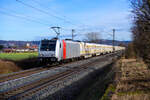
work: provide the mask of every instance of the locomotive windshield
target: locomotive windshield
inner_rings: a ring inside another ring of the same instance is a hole
[[[55,51],[56,45],[56,40],[43,40],[42,39],[41,44],[40,50],[43,51]]]

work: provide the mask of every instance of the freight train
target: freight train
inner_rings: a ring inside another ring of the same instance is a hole
[[[125,47],[118,46],[114,46],[115,49],[113,51],[113,46],[111,45],[107,45],[91,43],[87,43],[78,41],[67,40],[63,40],[55,38],[54,38],[50,40],[46,39],[42,40],[41,41],[39,48],[39,56],[40,60],[46,62],[44,61],[55,62],[59,62],[69,59],[86,58],[94,56],[98,56],[98,55],[110,53],[115,52],[121,51],[125,50]]]

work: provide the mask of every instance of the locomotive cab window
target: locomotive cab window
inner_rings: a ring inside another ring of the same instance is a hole
[[[55,41],[53,40],[42,40],[41,42],[41,46],[40,50],[43,51],[55,51],[56,45],[56,39]]]

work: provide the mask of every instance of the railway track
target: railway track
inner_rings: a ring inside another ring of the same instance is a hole
[[[30,69],[18,72],[15,73],[2,76],[0,76],[0,83],[7,81],[16,79],[27,76],[37,73],[48,70],[58,67],[64,66],[66,64],[59,64],[61,65],[55,64],[53,65],[51,65],[46,68],[43,67],[45,66],[42,67]],[[73,63],[75,62],[69,62],[71,63],[66,63],[68,64]]]
[[[79,71],[87,69],[90,64],[91,64],[93,63],[89,62],[85,65],[83,65],[79,67],[75,67],[64,72],[59,73],[53,76],[41,79],[32,83],[33,84],[24,85],[20,87],[14,89],[1,93],[0,94],[0,99],[5,99],[14,100],[23,99],[24,97],[28,98],[27,97],[32,95],[32,94],[37,92],[38,91],[39,91],[44,88],[45,88],[50,85],[51,85],[56,82],[59,81],[63,80],[63,79],[68,77],[74,74],[79,72]]]
[[[55,68],[57,68],[62,66],[65,64],[59,64],[61,65],[55,64],[47,66],[46,65],[42,67],[30,69],[18,72],[6,75],[0,76],[0,83],[7,81],[16,79],[27,76],[37,73],[48,70]],[[73,63],[72,61],[71,63]]]
[[[41,71],[45,71],[44,70],[43,68],[33,68],[35,69],[24,70],[26,71],[16,72],[16,73],[4,76],[1,76],[0,79],[0,83],[11,80],[16,79],[22,77],[24,77],[32,74],[37,73]]]
[[[107,60],[107,56],[111,56],[114,54],[107,54],[109,55],[104,55],[103,58],[95,60],[86,62],[86,64],[82,64],[79,66],[72,67],[62,72],[55,74],[54,75],[45,77],[34,81],[28,84],[25,83],[19,86],[6,90],[2,92],[0,92],[0,100],[16,100],[30,97],[31,96],[37,92],[42,90],[43,89],[44,89],[49,86],[54,84],[59,81],[61,81],[66,78],[70,76],[83,70],[85,70],[90,67],[88,66],[94,64],[99,61],[102,62],[106,60]],[[6,81],[15,79],[30,75],[34,73],[36,73],[46,70],[56,68],[56,66],[51,67],[53,68],[41,68],[28,70],[24,72],[12,74],[12,75],[1,77],[0,78],[1,79],[0,82],[4,82]],[[58,67],[64,66],[62,65],[64,64],[57,66]],[[9,78],[10,77],[12,78]]]

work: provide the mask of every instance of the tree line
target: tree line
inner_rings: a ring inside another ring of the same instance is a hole
[[[134,49],[136,56],[136,57],[140,57],[144,59],[143,60],[147,63],[150,64],[150,0],[130,0],[132,9],[133,19],[133,25],[131,29],[132,33],[133,43],[129,45],[129,48],[133,50]]]

